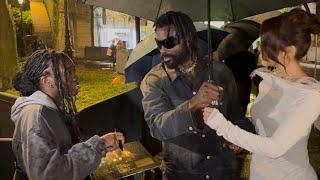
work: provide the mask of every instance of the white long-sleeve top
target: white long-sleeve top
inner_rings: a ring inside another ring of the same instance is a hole
[[[258,136],[248,132],[234,125],[229,121],[216,109],[210,116],[207,125],[216,131],[219,136],[223,136],[227,140],[253,153],[250,170],[250,179],[257,180],[269,179],[275,180],[280,179],[313,180],[317,179],[316,174],[309,163],[307,144],[312,125],[319,118],[320,110],[320,83],[313,78],[307,77],[292,79],[284,79],[275,76],[263,69],[259,69],[254,72],[264,79],[259,86],[259,94],[256,99],[252,108],[251,112]]]

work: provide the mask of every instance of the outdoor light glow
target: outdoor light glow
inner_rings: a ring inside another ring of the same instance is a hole
[[[216,28],[220,28],[226,23],[224,21],[210,21],[210,25],[216,27]],[[208,21],[204,21],[204,24],[208,24]]]
[[[18,2],[20,5],[24,3],[24,0],[18,0]]]

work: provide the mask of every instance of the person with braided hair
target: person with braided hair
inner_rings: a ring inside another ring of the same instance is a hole
[[[45,49],[34,52],[28,59],[20,72],[17,73],[13,79],[13,87],[20,92],[21,97],[18,98],[12,108],[11,114],[11,118],[15,125],[15,130],[13,136],[12,148],[16,158],[16,170],[14,179],[18,179],[47,180],[52,179],[67,180],[90,179],[90,175],[99,165],[102,157],[109,151],[117,147],[116,137],[124,143],[124,138],[123,134],[119,132],[106,134],[102,136],[95,135],[84,142],[77,124],[75,101],[75,97],[78,91],[78,83],[74,63],[68,56],[63,53],[52,50]]]
[[[311,34],[320,34],[320,22],[315,16],[300,9],[295,9],[291,11],[264,21],[261,27],[261,52],[264,66],[273,68],[263,68],[255,70],[253,75],[258,75],[263,79],[259,86],[259,93],[252,107],[251,112],[252,116],[258,135],[243,130],[229,122],[217,109],[207,108],[204,111],[204,121],[208,126],[216,131],[218,135],[223,137],[229,141],[253,153],[251,162],[250,173],[250,179],[255,180],[314,180],[318,179],[316,174],[309,162],[308,150],[307,148],[308,140],[312,126],[319,119],[320,111],[320,83],[315,79],[307,76],[299,65],[299,60],[303,58],[307,53],[311,44]]]

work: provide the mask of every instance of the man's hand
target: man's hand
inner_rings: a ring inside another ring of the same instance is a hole
[[[189,109],[192,113],[196,111],[198,109],[202,109],[208,106],[214,102],[219,100],[219,96],[222,89],[222,88],[218,86],[208,82],[204,82],[201,86],[199,90],[196,95],[191,98],[189,102]]]
[[[118,142],[116,141],[120,140],[123,145],[125,142],[125,140],[123,134],[119,132],[113,132],[111,133],[106,134],[102,136],[101,137],[102,141],[105,143],[105,147],[106,146],[108,151],[110,151],[114,149],[119,147]]]

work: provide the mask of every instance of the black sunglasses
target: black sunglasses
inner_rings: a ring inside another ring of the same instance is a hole
[[[179,36],[174,36],[176,37],[169,36],[171,37],[168,37],[165,39],[161,41],[160,41],[156,39],[155,40],[159,49],[161,49],[162,45],[163,46],[167,49],[170,49],[174,47],[180,43],[180,39]]]

